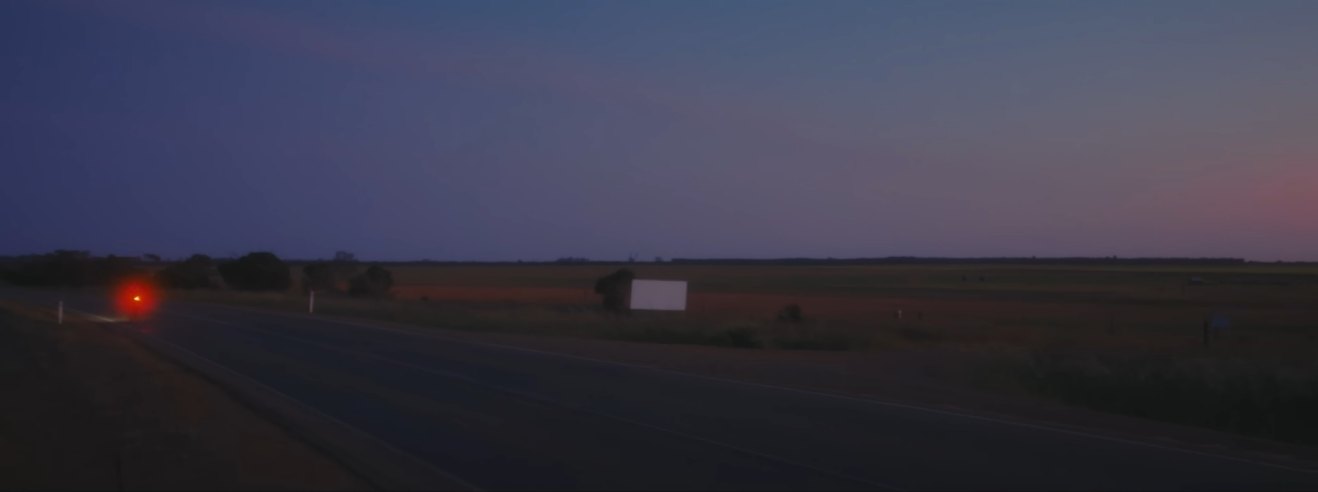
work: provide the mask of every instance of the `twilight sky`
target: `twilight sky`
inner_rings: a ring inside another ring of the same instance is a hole
[[[341,248],[368,260],[550,260],[568,255],[604,259],[671,257],[1080,256],[1228,256],[1262,260],[1318,260],[1318,1],[1007,2],[754,1],[556,2],[170,1],[28,2],[0,1],[0,255],[87,248],[95,254],[232,255],[260,249],[295,258],[328,257]]]

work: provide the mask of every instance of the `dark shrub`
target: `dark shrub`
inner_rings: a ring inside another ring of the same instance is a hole
[[[761,345],[757,339],[755,331],[751,328],[741,327],[739,328],[733,328],[722,331],[710,336],[707,340],[707,344],[718,346],[741,348],[759,348]]]
[[[777,320],[786,322],[799,323],[803,321],[802,311],[799,305],[793,304],[784,307],[777,315]]]
[[[624,268],[598,279],[594,288],[595,293],[603,296],[603,307],[608,310],[615,311],[627,311],[626,298],[630,294],[631,282],[635,277],[634,273],[629,269]]]
[[[387,294],[391,288],[393,283],[391,272],[377,265],[372,265],[366,271],[351,278],[349,282],[349,294],[356,297],[381,297]]]
[[[252,252],[235,261],[219,264],[218,270],[224,280],[230,287],[241,290],[258,291],[282,291],[290,289],[293,279],[288,266],[274,254],[267,252]]]
[[[323,262],[319,262],[307,265],[303,269],[306,288],[310,290],[323,292],[336,290],[336,269],[331,263]]]
[[[16,284],[35,286],[68,286],[77,287],[89,285],[105,285],[141,274],[133,258],[110,255],[104,258],[94,258],[86,251],[58,250],[26,262],[6,274],[6,279]]]
[[[93,278],[91,283],[98,284],[107,284],[116,282],[125,278],[139,276],[142,272],[136,267],[137,261],[134,257],[120,257],[113,255],[108,255],[104,258],[94,261],[93,270]]]
[[[182,289],[213,289],[219,287],[216,277],[217,273],[213,260],[208,256],[200,254],[194,254],[186,260],[176,263],[158,271],[155,276],[160,285],[167,288]]]
[[[21,270],[23,278],[29,285],[48,285],[81,286],[95,283],[95,266],[88,251],[58,250],[43,256],[40,260],[25,264]]]

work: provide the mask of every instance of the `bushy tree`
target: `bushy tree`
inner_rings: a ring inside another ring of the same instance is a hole
[[[392,275],[388,270],[377,265],[372,265],[364,272],[353,277],[349,281],[349,295],[357,297],[381,297],[387,295],[393,284]]]
[[[306,288],[310,290],[323,292],[335,290],[337,277],[336,270],[332,264],[327,262],[317,262],[305,266],[303,270]]]
[[[217,273],[214,261],[209,256],[201,254],[195,254],[185,260],[166,267],[157,272],[155,276],[160,285],[167,288],[182,289],[213,289],[219,287],[215,279]]]
[[[630,269],[622,268],[613,273],[600,278],[596,282],[594,291],[603,297],[603,307],[609,311],[627,311],[626,299],[630,292],[632,280],[636,277]]]
[[[260,291],[279,291],[288,290],[292,283],[292,276],[288,265],[271,252],[252,252],[234,261],[222,263],[218,266],[218,270],[224,280],[230,287],[241,290]]]

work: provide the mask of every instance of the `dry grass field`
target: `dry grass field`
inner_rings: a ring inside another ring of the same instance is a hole
[[[800,304],[807,318],[839,329],[900,330],[913,338],[1012,342],[1074,341],[1100,345],[1177,346],[1202,344],[1202,322],[1213,314],[1229,315],[1233,327],[1222,333],[1224,343],[1241,352],[1264,346],[1270,357],[1284,351],[1304,356],[1318,331],[1318,268],[1274,265],[1133,267],[1051,266],[696,266],[657,264],[633,264],[638,278],[688,280],[690,285],[687,320],[769,320],[786,304]],[[610,266],[402,266],[393,268],[398,299],[529,307],[588,307],[600,301],[590,290],[595,279],[614,270]],[[1204,278],[1205,284],[1189,285],[1191,275]]]
[[[625,317],[599,311],[593,281],[619,268],[605,265],[391,266],[395,281],[392,299],[364,300],[331,295],[317,296],[317,313],[350,316],[469,331],[749,348],[871,352],[920,350],[927,358],[949,353],[941,373],[962,384],[1005,393],[1032,394],[1100,410],[1221,429],[1285,441],[1318,444],[1318,364],[1318,266],[1256,264],[1216,266],[911,265],[891,266],[708,266],[638,263],[629,266],[639,278],[687,280],[690,287],[686,314],[637,312]],[[244,294],[223,292],[182,294],[182,298],[305,312],[305,294]],[[1204,321],[1215,315],[1229,315],[1232,325],[1204,343]],[[777,322],[776,313],[789,303],[801,306],[805,322]],[[950,354],[984,354],[970,358]]]

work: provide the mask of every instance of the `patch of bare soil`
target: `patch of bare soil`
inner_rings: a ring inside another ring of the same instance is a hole
[[[0,478],[0,489],[123,490],[369,490],[369,485],[333,460],[242,405],[219,387],[157,356],[103,325],[68,319],[57,326],[51,313],[9,301],[0,301]]]

